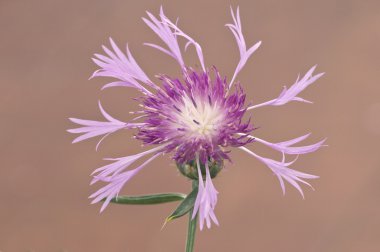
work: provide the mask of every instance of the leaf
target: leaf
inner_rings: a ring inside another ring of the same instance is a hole
[[[196,186],[195,186],[191,193],[188,195],[186,197],[178,206],[171,215],[166,218],[164,225],[170,221],[171,221],[180,217],[186,214],[191,210],[193,209],[194,205],[197,195],[198,191],[198,187]]]
[[[185,194],[177,193],[162,193],[160,194],[141,195],[135,196],[120,196],[116,197],[111,200],[112,203],[121,204],[141,205],[158,204],[171,202],[175,201],[179,201],[185,199],[186,195]]]

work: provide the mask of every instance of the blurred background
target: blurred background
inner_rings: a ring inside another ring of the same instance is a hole
[[[309,144],[327,137],[329,146],[313,154],[300,157],[294,168],[321,176],[318,180],[312,181],[315,191],[305,187],[305,201],[291,186],[287,185],[287,195],[283,196],[277,180],[266,166],[244,153],[234,150],[232,154],[233,161],[213,182],[220,193],[216,212],[221,226],[197,233],[196,251],[267,251],[298,251],[323,252],[380,251],[380,158],[379,151],[380,129],[380,1],[325,0],[321,1],[186,1],[1,1],[0,6],[0,161],[0,251],[68,251],[157,252],[184,251],[187,217],[174,221],[161,230],[164,219],[175,208],[176,203],[151,206],[128,206],[112,205],[99,215],[100,205],[91,205],[88,196],[99,187],[89,185],[91,171],[107,163],[101,158],[131,155],[141,151],[140,142],[131,139],[133,132],[118,132],[104,141],[99,151],[95,152],[96,139],[72,145],[73,137],[65,130],[76,126],[68,121],[68,117],[102,120],[97,104],[99,98],[110,115],[123,120],[131,119],[128,112],[137,108],[133,98],[139,95],[135,90],[126,88],[99,90],[108,80],[99,78],[87,81],[96,68],[90,59],[93,53],[101,52],[101,44],[108,45],[109,35],[122,47],[127,43],[139,64],[152,79],[158,72],[175,76],[181,74],[174,60],[142,43],[160,41],[141,20],[147,9],[157,15],[161,3],[170,19],[180,17],[179,26],[202,45],[207,66],[215,65],[223,75],[231,77],[239,58],[237,47],[231,32],[223,25],[231,21],[229,6],[240,6],[244,34],[249,45],[261,40],[263,44],[248,62],[238,78],[247,92],[249,101],[255,104],[271,99],[279,94],[283,85],[291,85],[299,73],[304,74],[313,64],[318,64],[317,72],[326,72],[325,76],[302,93],[303,98],[313,100],[314,104],[291,103],[281,107],[266,107],[252,111],[254,125],[261,127],[255,134],[269,141],[283,141],[312,132]],[[178,173],[169,156],[158,158],[124,187],[123,194],[140,194],[156,192],[190,192],[190,182]],[[267,157],[279,157],[269,149],[253,144],[250,148]],[[193,47],[185,56],[188,65],[198,66]]]

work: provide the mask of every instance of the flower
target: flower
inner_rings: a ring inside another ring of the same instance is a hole
[[[298,96],[300,92],[320,78],[324,73],[313,75],[315,66],[308,71],[303,78],[297,80],[289,89],[285,87],[280,95],[276,98],[260,104],[249,106],[245,105],[246,95],[242,87],[235,79],[246,63],[248,59],[261,45],[261,41],[248,48],[242,32],[239,8],[235,12],[231,9],[233,23],[225,25],[231,30],[236,40],[240,54],[240,58],[232,78],[229,82],[221,76],[216,67],[207,68],[205,63],[201,46],[167,17],[161,7],[158,18],[147,11],[148,17],[142,19],[162,40],[167,47],[149,43],[144,44],[171,56],[179,63],[182,77],[171,77],[163,74],[159,75],[157,81],[152,81],[138,65],[127,46],[125,54],[110,37],[111,49],[103,46],[106,55],[96,54],[92,61],[100,67],[91,77],[111,77],[116,80],[107,84],[102,88],[117,87],[130,87],[138,89],[142,94],[140,101],[141,110],[133,112],[137,115],[131,122],[123,122],[112,117],[105,111],[99,102],[100,111],[107,121],[104,122],[71,118],[69,119],[82,127],[67,130],[71,133],[83,133],[72,142],[77,142],[98,136],[103,136],[96,146],[108,135],[122,129],[136,129],[135,138],[143,142],[145,146],[151,146],[150,150],[124,157],[106,159],[112,162],[95,170],[91,184],[98,182],[108,183],[90,196],[95,204],[103,199],[102,212],[113,198],[116,197],[127,181],[133,177],[150,162],[162,154],[169,154],[180,167],[187,167],[186,164],[193,164],[195,173],[191,179],[198,179],[198,193],[194,204],[193,219],[198,213],[201,230],[205,224],[210,229],[212,221],[218,225],[215,210],[218,192],[214,186],[212,180],[220,169],[211,169],[209,163],[217,166],[230,159],[229,152],[234,147],[247,153],[266,165],[278,178],[282,189],[285,194],[285,180],[297,189],[303,197],[305,195],[299,183],[311,186],[306,180],[319,178],[317,176],[294,170],[290,167],[300,155],[313,152],[324,146],[325,139],[314,144],[303,146],[293,146],[309,137],[310,133],[287,141],[275,143],[262,139],[251,133],[255,130],[250,120],[245,121],[244,117],[250,110],[266,106],[280,106],[292,101],[310,102]],[[182,51],[178,40],[179,36],[186,41],[185,50],[191,45],[195,47],[201,66],[201,70],[196,70],[186,65],[182,56]],[[254,142],[263,144],[283,154],[283,159],[278,161],[262,157],[246,147]],[[140,159],[145,159],[144,163],[133,169],[127,169]],[[292,162],[286,162],[286,155],[298,155]]]

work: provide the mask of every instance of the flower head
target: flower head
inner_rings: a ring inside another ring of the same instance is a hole
[[[273,143],[252,134],[254,127],[250,120],[244,120],[249,110],[269,105],[280,106],[292,101],[309,102],[297,95],[324,74],[312,75],[316,67],[311,68],[302,79],[298,79],[289,89],[285,87],[282,93],[276,98],[257,105],[247,106],[245,93],[241,85],[235,82],[237,75],[243,68],[249,58],[261,45],[261,41],[248,47],[243,35],[239,9],[235,12],[231,9],[233,23],[226,25],[231,31],[236,40],[241,55],[234,73],[230,81],[222,77],[216,67],[207,68],[205,63],[201,46],[167,17],[161,7],[158,18],[147,11],[148,18],[142,19],[162,40],[166,47],[149,43],[144,44],[161,51],[175,59],[180,67],[181,73],[178,78],[160,74],[157,80],[152,81],[138,65],[127,46],[125,53],[110,38],[111,49],[103,46],[106,55],[96,54],[93,60],[100,68],[91,77],[110,77],[116,79],[102,87],[132,87],[143,93],[139,100],[141,110],[133,112],[137,116],[129,122],[123,122],[110,116],[99,103],[99,107],[106,120],[105,122],[72,118],[69,120],[82,126],[68,131],[72,133],[83,133],[73,141],[78,142],[92,137],[103,136],[101,140],[110,134],[122,129],[136,129],[135,138],[151,148],[143,152],[125,157],[106,159],[113,162],[94,170],[92,183],[103,182],[108,183],[90,196],[93,204],[103,200],[102,212],[112,199],[117,196],[125,184],[151,161],[162,154],[168,154],[176,162],[182,173],[186,173],[181,169],[191,164],[194,171],[190,178],[199,180],[198,193],[194,204],[193,219],[198,213],[201,230],[205,225],[210,228],[212,222],[218,224],[215,212],[218,192],[213,184],[212,180],[220,170],[225,159],[230,160],[229,152],[234,148],[244,151],[266,165],[277,177],[285,194],[285,180],[304,195],[299,183],[311,186],[305,179],[314,179],[318,177],[289,168],[296,160],[285,162],[285,155],[300,155],[316,151],[323,145],[325,140],[307,146],[293,146],[307,138],[309,134],[286,141]],[[201,70],[196,70],[185,64],[178,38],[186,39],[185,50],[191,45],[195,47],[201,66]],[[263,144],[283,154],[283,159],[279,161],[260,156],[246,147],[253,142]],[[142,164],[133,169],[129,169],[138,159],[147,159]]]
[[[215,79],[212,79],[210,72],[198,73],[190,69],[186,69],[184,74],[183,81],[165,76],[161,76],[162,88],[154,95],[148,95],[143,100],[143,110],[138,112],[143,115],[140,119],[144,120],[144,124],[135,137],[148,145],[157,144],[167,144],[164,151],[174,153],[173,159],[180,163],[184,163],[195,159],[197,153],[203,164],[210,158],[217,160],[228,159],[227,151],[222,148],[231,146],[235,147],[242,146],[254,140],[236,135],[240,133],[249,134],[253,129],[251,124],[244,122],[242,118],[246,111],[245,106],[245,94],[239,86],[234,93],[227,95],[228,87],[225,79],[222,79],[214,68]]]

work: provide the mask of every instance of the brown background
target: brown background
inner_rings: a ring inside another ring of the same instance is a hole
[[[318,62],[318,70],[328,73],[301,96],[314,101],[314,105],[294,103],[281,107],[264,108],[253,111],[254,123],[259,126],[258,137],[277,142],[313,131],[311,142],[327,137],[329,146],[314,154],[301,157],[294,168],[320,175],[321,179],[313,181],[316,191],[305,188],[306,200],[302,200],[298,193],[288,185],[288,194],[283,197],[277,180],[265,166],[244,153],[233,151],[233,164],[214,181],[220,193],[216,212],[222,226],[198,233],[196,251],[312,251],[380,251],[380,157],[379,153],[380,127],[380,1],[317,1],[162,1],[168,16],[172,18],[180,17],[180,26],[203,46],[207,65],[216,65],[223,75],[231,76],[238,60],[238,51],[232,35],[223,25],[231,21],[229,5],[240,5],[244,33],[249,45],[262,39],[263,45],[247,64],[239,76],[251,102],[258,103],[277,96],[283,85],[290,85],[299,74]],[[180,219],[160,230],[163,221],[176,204],[141,207],[137,206],[111,206],[102,214],[98,213],[100,205],[89,205],[88,195],[97,188],[88,186],[91,170],[104,164],[101,158],[123,156],[141,151],[140,144],[130,139],[131,133],[122,132],[109,137],[98,152],[94,151],[96,139],[71,146],[73,135],[66,134],[65,129],[75,126],[66,119],[71,116],[89,119],[101,119],[96,100],[101,99],[107,111],[116,117],[127,120],[129,111],[137,107],[132,98],[138,95],[133,89],[119,88],[99,92],[106,79],[87,80],[95,67],[90,58],[111,35],[121,45],[128,42],[137,60],[151,77],[158,73],[179,74],[179,68],[172,59],[152,49],[143,46],[141,42],[160,42],[141,20],[147,10],[157,13],[161,3],[150,1],[2,1],[0,5],[0,130],[0,252],[23,251],[116,251],[183,251],[187,218]],[[123,192],[130,194],[171,191],[189,192],[190,183],[178,174],[168,157],[162,157],[146,168],[127,185]],[[272,156],[272,151],[254,144],[250,147],[263,155]],[[191,49],[185,58],[190,66],[197,63]]]

